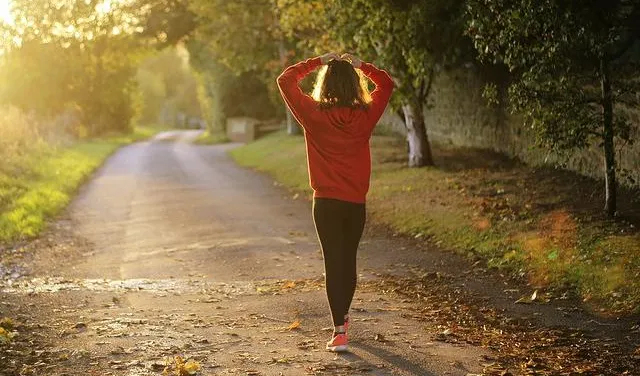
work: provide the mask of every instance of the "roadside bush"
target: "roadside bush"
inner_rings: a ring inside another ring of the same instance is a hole
[[[0,175],[16,175],[23,167],[34,153],[41,153],[50,147],[46,142],[43,137],[35,119],[28,116],[19,110],[13,107],[0,107]]]

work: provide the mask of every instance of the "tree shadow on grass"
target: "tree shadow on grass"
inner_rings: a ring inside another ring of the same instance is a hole
[[[516,210],[526,205],[530,214],[544,214],[556,210],[568,210],[572,213],[580,216],[583,223],[593,223],[610,222],[603,210],[605,199],[604,181],[584,176],[572,171],[550,166],[534,167],[526,165],[515,159],[496,152],[473,148],[453,148],[434,146],[433,150],[437,168],[458,178],[459,182],[470,194],[479,197],[511,196],[509,205],[514,205]],[[633,224],[637,231],[640,224],[640,189],[618,186],[618,224],[625,226],[625,222]]]

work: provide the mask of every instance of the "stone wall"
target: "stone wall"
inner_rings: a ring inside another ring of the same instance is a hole
[[[482,96],[483,81],[480,77],[486,76],[488,72],[479,72],[477,67],[472,67],[446,74],[441,74],[435,84],[433,95],[433,107],[427,110],[425,119],[430,139],[435,142],[459,146],[476,147],[494,150],[519,159],[531,165],[556,164],[585,175],[601,179],[603,175],[603,151],[596,146],[575,153],[568,160],[561,158],[548,151],[535,147],[533,134],[522,125],[522,121],[516,116],[509,115],[500,107],[489,108]],[[633,146],[623,148],[618,154],[620,166],[630,171],[636,186],[640,187],[640,108],[629,112],[635,125],[635,139],[639,141]],[[406,133],[403,123],[397,115],[387,112],[381,121],[399,133]],[[633,185],[628,180],[624,184]]]
[[[247,117],[231,117],[226,119],[226,130],[228,139],[233,142],[249,142],[255,140],[255,127],[259,120],[253,118]]]
[[[228,139],[233,142],[241,142],[245,143],[253,141],[270,133],[285,128],[285,126],[281,120],[274,119],[265,121],[249,117],[229,117],[226,121],[226,131]]]

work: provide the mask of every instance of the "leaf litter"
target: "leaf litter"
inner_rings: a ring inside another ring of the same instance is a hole
[[[196,375],[201,369],[201,365],[195,361],[190,359],[186,360],[181,356],[175,356],[172,361],[168,364],[163,371],[162,376],[189,376]]]
[[[456,286],[447,278],[426,274],[415,277],[381,276],[380,280],[368,281],[362,287],[398,297],[412,303],[410,310],[402,316],[432,323],[441,330],[434,337],[438,341],[479,346],[492,350],[495,355],[484,363],[483,375],[495,376],[522,375],[558,376],[589,375],[640,375],[640,347],[636,352],[636,356],[625,346],[611,339],[594,338],[579,330],[570,328],[553,328],[538,326],[527,320],[510,318],[495,308],[486,306],[482,300],[472,297],[464,290]],[[529,302],[540,300],[540,293],[536,291],[525,298]]]

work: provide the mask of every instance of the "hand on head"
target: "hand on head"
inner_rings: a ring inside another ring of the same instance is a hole
[[[331,52],[325,54],[320,57],[322,64],[326,64],[333,60],[341,60],[348,61],[355,68],[359,68],[361,64],[361,60],[349,53],[345,53],[339,56],[335,53]]]
[[[327,64],[329,61],[334,60],[340,60],[340,58],[336,53],[330,52],[320,56],[321,63],[323,64]]]
[[[355,56],[351,54],[347,53],[343,53],[340,58],[343,60],[346,60],[350,62],[354,68],[359,68],[361,64],[361,60]]]

